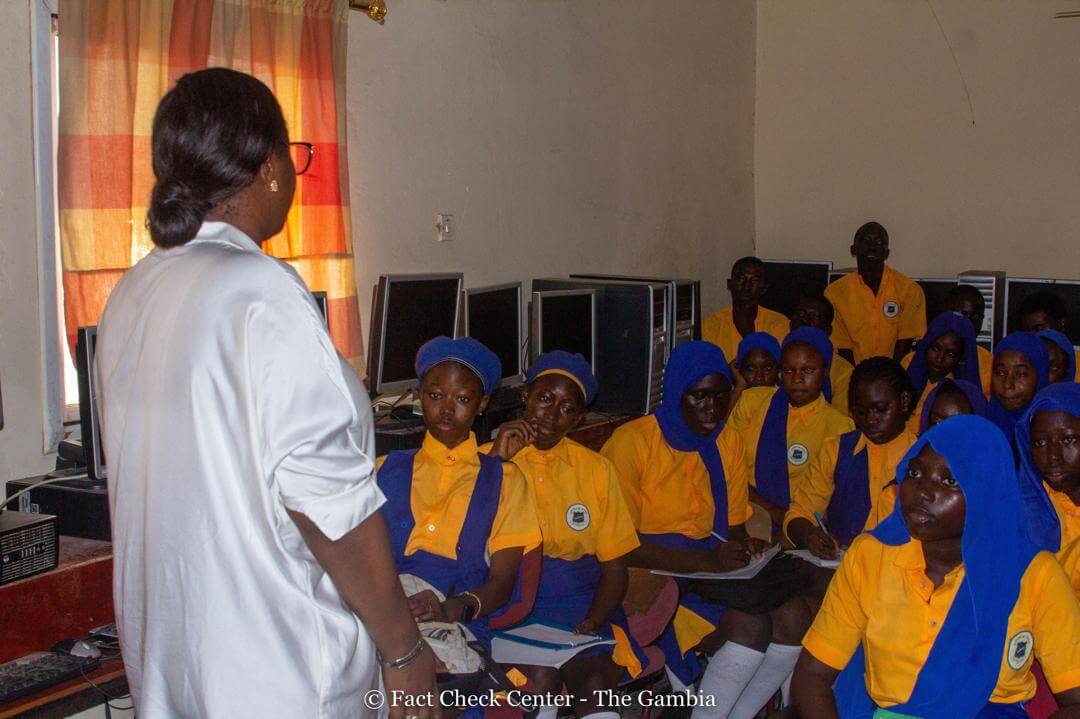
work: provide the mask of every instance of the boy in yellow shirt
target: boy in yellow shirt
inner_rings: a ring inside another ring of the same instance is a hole
[[[765,264],[759,258],[747,256],[737,260],[732,267],[731,276],[726,283],[732,298],[732,306],[721,309],[702,321],[702,339],[720,347],[727,358],[735,358],[741,339],[754,332],[767,332],[779,341],[787,332],[788,320],[784,315],[759,305],[768,288]]]
[[[1061,708],[1080,705],[1080,606],[1059,563],[1028,540],[1010,443],[989,421],[964,414],[932,428],[914,444],[898,467],[899,495],[894,513],[870,532],[857,538],[843,559],[803,645],[792,686],[794,704],[803,719],[849,719],[876,716],[919,717],[923,719],[974,719],[978,717],[1026,717],[1022,704],[1036,693],[1031,663],[1037,658]]]
[[[826,288],[825,295],[836,310],[833,340],[838,351],[854,364],[873,356],[891,357],[899,361],[911,348],[913,341],[926,332],[925,297],[920,286],[885,263],[890,253],[888,232],[878,222],[867,222],[856,231],[851,251],[857,262],[857,271],[835,281]]]
[[[831,337],[835,315],[835,311],[831,303],[822,295],[807,295],[799,299],[790,321],[790,330],[793,331],[805,325],[821,330],[827,337]],[[829,377],[832,390],[831,404],[844,415],[849,414],[849,384],[854,367],[850,361],[837,353],[834,345],[834,353],[829,369]]]

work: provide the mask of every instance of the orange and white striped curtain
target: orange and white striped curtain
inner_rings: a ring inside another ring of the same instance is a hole
[[[67,336],[73,345],[78,326],[95,325],[111,290],[125,271],[153,248],[144,220],[154,178],[151,163],[151,127],[158,101],[183,73],[220,65],[250,73],[268,85],[279,99],[292,139],[314,143],[315,155],[309,171],[298,179],[295,201],[283,231],[264,245],[265,250],[295,267],[311,289],[327,291],[330,332],[339,351],[360,371],[363,353],[351,241],[346,145],[345,71],[348,0],[61,0],[59,10],[60,52],[60,111],[58,144],[59,216]]]

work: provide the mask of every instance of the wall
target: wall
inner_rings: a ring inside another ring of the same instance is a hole
[[[33,131],[29,2],[6,2],[0,4],[0,46],[6,49],[0,57],[0,129],[0,157],[4,158],[4,180],[0,185],[0,215],[3,219],[3,230],[0,236],[0,382],[3,396],[5,427],[0,433],[0,482],[50,469],[54,460],[43,454],[43,374],[39,312],[39,269],[36,215],[35,169],[33,159]]]
[[[752,252],[753,215],[752,172],[755,10],[751,1],[682,0],[672,11],[659,12],[653,3],[616,0],[469,0],[395,0],[383,27],[354,12],[349,27],[349,159],[354,242],[365,337],[372,286],[382,272],[463,271],[467,287],[581,271],[664,274],[702,278],[705,310],[728,300],[721,283],[733,258]],[[433,237],[434,214],[452,212],[457,222],[453,242],[438,245]]]
[[[834,260],[851,266],[848,249],[855,228],[869,218],[879,219],[891,232],[894,264],[911,275],[942,276],[966,269],[1003,269],[1018,276],[1080,277],[1076,196],[1080,171],[1080,19],[1053,20],[1054,11],[1075,9],[1074,3],[970,0],[915,2],[867,2],[863,0],[816,0],[812,3],[758,0],[755,157],[756,244],[760,256]],[[948,38],[970,93],[970,109],[961,79],[931,8]]]

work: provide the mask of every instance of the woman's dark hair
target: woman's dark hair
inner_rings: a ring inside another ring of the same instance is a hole
[[[849,384],[849,397],[854,394],[856,387],[861,384],[868,384],[878,381],[887,382],[898,398],[907,391],[912,399],[905,419],[911,415],[918,401],[915,395],[915,388],[906,371],[900,363],[890,358],[879,356],[870,358],[859,363],[855,368],[851,376]]]
[[[159,103],[152,127],[152,160],[156,182],[153,188],[147,217],[152,239],[157,246],[167,248],[183,245],[193,239],[209,210],[253,183],[262,163],[279,147],[288,143],[287,129],[279,104],[268,87],[253,76],[224,68],[212,68],[183,75]]]

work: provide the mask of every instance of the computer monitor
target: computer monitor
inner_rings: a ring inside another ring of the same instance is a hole
[[[532,292],[531,315],[530,356],[533,360],[541,354],[557,350],[581,354],[593,367],[596,354],[596,291],[591,289],[571,290],[549,290]]]
[[[311,293],[316,304],[320,311],[322,317],[327,328],[329,328],[328,313],[328,297],[326,291],[313,291]]]
[[[949,293],[959,284],[955,276],[951,278],[915,278],[916,283],[923,289],[925,298],[925,310],[927,323],[931,322],[936,317],[947,310]]]
[[[463,279],[462,273],[381,275],[374,291],[368,361],[368,379],[373,395],[412,389],[418,382],[414,367],[416,353],[425,342],[439,336],[457,337]]]
[[[522,298],[523,286],[521,282],[517,282],[465,290],[463,301],[464,314],[463,334],[481,342],[498,356],[502,365],[502,386],[522,382],[524,375],[522,352],[524,342],[522,322]]]
[[[769,288],[761,301],[761,305],[789,317],[793,314],[799,300],[804,296],[822,294],[829,283],[832,261],[764,260]]]
[[[83,449],[88,478],[92,480],[103,481],[107,478],[107,469],[100,430],[100,423],[97,405],[97,389],[93,369],[97,330],[96,326],[80,327],[77,334],[75,362],[78,380],[80,421]]]
[[[1005,281],[1006,334],[1019,330],[1019,309],[1024,300],[1030,295],[1039,291],[1047,291],[1059,297],[1063,302],[1067,311],[1066,322],[1066,333],[1074,346],[1080,346],[1080,281],[1031,278],[1017,278],[1007,277]]]

